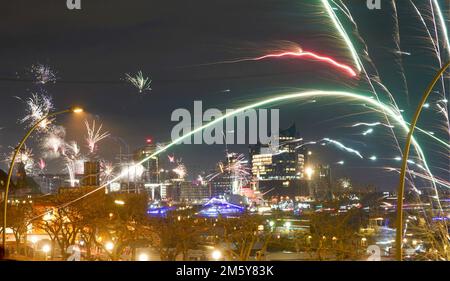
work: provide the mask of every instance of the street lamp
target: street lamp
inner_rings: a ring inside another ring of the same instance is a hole
[[[114,248],[114,243],[110,242],[107,242],[105,245],[105,249],[109,251],[112,251]]]
[[[31,134],[41,123],[50,118],[58,115],[72,112],[78,114],[83,112],[83,108],[76,106],[71,107],[65,110],[50,113],[36,122],[27,132],[21,140],[19,144],[15,149],[9,168],[7,180],[5,188],[4,204],[3,221],[2,245],[5,250],[6,248],[6,229],[7,211],[8,193],[14,166],[16,158],[18,154],[21,150],[25,142]]]
[[[409,154],[410,147],[414,130],[420,114],[425,103],[427,99],[434,87],[436,83],[450,65],[450,62],[447,62],[438,72],[435,76],[432,81],[428,86],[426,90],[421,99],[410,124],[409,130],[407,136],[403,153],[402,164],[400,171],[400,177],[397,195],[397,207],[396,230],[396,259],[400,261],[402,260],[402,250],[403,220],[403,202],[404,190],[406,171],[406,167],[408,162]]]
[[[305,172],[306,174],[308,179],[311,180],[312,176],[314,173],[314,172],[313,168],[309,167],[307,167],[305,168]]]
[[[125,205],[125,202],[122,200],[116,200],[113,202],[117,205]]]
[[[45,260],[47,261],[47,257],[49,252],[50,252],[51,248],[50,245],[47,244],[42,247],[42,251],[43,251],[45,256]]]
[[[212,253],[212,258],[217,261],[221,259],[222,258],[222,254],[221,251],[217,250],[214,250]]]
[[[145,253],[141,253],[138,258],[138,261],[149,261],[149,256]]]

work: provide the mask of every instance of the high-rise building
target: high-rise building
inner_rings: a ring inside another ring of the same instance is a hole
[[[232,191],[232,181],[230,173],[226,172],[215,177],[211,180],[208,182],[210,198],[215,197],[222,196],[226,194],[230,194]]]
[[[274,195],[308,195],[305,179],[304,171],[307,160],[307,151],[302,145],[301,140],[297,136],[295,123],[285,130],[280,131],[278,138],[278,147],[273,147],[269,149],[265,146],[258,144],[250,147],[249,151],[251,162],[251,171],[254,180],[258,182],[257,187],[263,192],[267,191]]]
[[[84,175],[82,179],[82,186],[86,186],[84,187],[91,186],[99,186],[100,184],[100,163],[97,161],[88,161],[84,162]]]
[[[329,165],[319,165],[312,167],[312,172],[309,183],[310,191],[311,195],[315,198],[321,200],[329,200],[333,199],[332,187],[331,176],[331,170]]]
[[[142,180],[147,183],[159,183],[159,160],[158,156],[154,156],[147,161],[143,165],[145,170],[142,175]],[[157,146],[153,143],[151,139],[147,139],[145,146],[135,151],[134,156],[134,161],[140,161],[150,156],[157,150]]]

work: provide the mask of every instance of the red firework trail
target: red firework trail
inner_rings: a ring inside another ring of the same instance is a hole
[[[204,65],[225,64],[232,63],[236,63],[248,61],[256,61],[273,58],[289,57],[302,58],[311,58],[316,60],[322,62],[329,64],[343,71],[347,75],[351,77],[355,77],[357,75],[355,71],[349,66],[338,62],[330,57],[324,56],[311,52],[300,50],[296,52],[289,51],[291,52],[274,53],[252,58],[245,58],[233,60],[219,62],[206,64],[201,64]]]

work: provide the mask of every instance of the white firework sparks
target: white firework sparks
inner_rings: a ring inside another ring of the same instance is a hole
[[[221,162],[218,163],[218,171],[208,175],[205,178],[206,181],[212,181],[217,177],[224,174],[229,174],[234,184],[235,182],[237,186],[241,186],[246,184],[249,182],[251,175],[251,170],[248,164],[248,162],[243,154],[229,153],[227,156],[228,160],[225,164]]]
[[[79,156],[80,152],[80,148],[76,141],[72,141],[70,142],[65,144],[65,146],[64,155],[72,159],[76,159]]]
[[[177,173],[177,175],[179,179],[183,179],[186,175],[187,174],[187,170],[184,164],[179,162],[177,166],[177,167],[172,170],[176,175]]]
[[[93,120],[92,125],[93,126],[90,126],[88,121],[86,120],[85,119],[85,123],[87,131],[87,135],[85,139],[88,145],[88,146],[90,153],[94,153],[97,143],[111,135],[107,131],[102,133],[101,131],[102,127],[101,123],[97,130],[96,127],[95,120]]]
[[[31,148],[27,148],[25,145],[17,155],[15,160],[15,164],[22,163],[24,166],[26,172],[29,173],[33,173],[35,163],[33,157],[34,156]],[[6,162],[9,164],[12,160],[14,153],[15,153],[15,149],[13,149],[13,150],[7,158],[6,156]]]
[[[225,168],[225,171],[229,172],[235,179],[245,184],[249,181],[250,175],[250,168],[248,164],[248,162],[243,154],[239,154],[231,153],[230,155],[231,159]]]
[[[357,123],[351,126],[353,127],[364,126],[373,127],[378,126],[382,126],[390,128],[394,128],[394,126],[387,124],[386,124],[379,122],[375,122],[371,123],[359,122],[361,123]]]
[[[51,98],[47,96],[43,95],[39,95],[34,93],[26,102],[26,116],[19,120],[22,123],[26,123],[28,127],[32,127],[37,122],[49,114],[54,108]],[[39,124],[38,129],[43,130],[47,130],[48,126],[53,120],[46,119]]]
[[[100,168],[101,172],[100,177],[102,182],[106,182],[108,181],[114,177],[114,167],[112,163],[104,161],[103,160],[100,164]]]
[[[65,153],[65,146],[66,144],[64,139],[65,137],[65,131],[64,127],[60,126],[53,126],[51,132],[45,135],[45,136],[42,140],[41,147],[45,150],[44,154],[44,158],[56,158]]]
[[[39,64],[32,65],[30,70],[36,81],[36,83],[40,84],[55,83],[57,78],[56,77],[56,72],[51,69],[48,65],[41,64],[37,63]]]
[[[364,136],[370,134],[374,131],[372,128],[367,129],[366,131],[362,132],[362,136],[363,134]]]
[[[345,146],[345,145],[338,141],[331,139],[327,138],[323,138],[323,141],[326,141],[333,144],[342,149],[350,153],[356,154],[356,155],[362,159],[363,159],[363,157],[360,152],[356,150]]]
[[[138,71],[138,73],[134,75],[131,75],[127,73],[125,75],[125,80],[132,84],[135,87],[139,90],[139,93],[143,93],[147,91],[151,91],[151,88],[150,88],[152,80],[148,77],[144,77],[142,71]]]

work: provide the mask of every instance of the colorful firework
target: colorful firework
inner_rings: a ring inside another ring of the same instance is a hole
[[[172,147],[195,134],[201,132],[206,128],[213,126],[220,122],[222,122],[228,118],[252,108],[256,108],[266,106],[284,101],[301,99],[325,97],[335,97],[352,99],[364,102],[374,107],[376,112],[384,112],[391,118],[398,123],[405,133],[407,133],[409,129],[407,124],[400,115],[398,111],[388,105],[384,104],[377,100],[367,96],[350,92],[330,91],[307,91],[295,93],[287,94],[265,99],[237,109],[211,121],[201,126],[174,140],[137,163],[133,164],[133,169],[143,168],[142,164]],[[127,171],[123,171],[117,176],[113,178],[99,187],[63,205],[59,208],[63,208],[93,194],[114,182],[129,175],[130,166]],[[434,181],[434,179],[424,157],[421,147],[413,136],[412,143],[422,160],[427,174],[430,175],[431,181]],[[42,213],[35,218],[45,215],[47,213]]]
[[[262,56],[249,58],[244,58],[226,61],[204,64],[201,65],[206,65],[225,64],[245,62],[248,61],[258,61],[267,59],[280,58],[286,57],[287,58],[296,58],[311,59],[328,64],[340,70],[345,74],[351,77],[355,77],[357,75],[355,71],[349,66],[338,62],[334,59],[330,57],[317,54],[313,52],[305,51],[299,49],[294,51],[275,53],[267,54]]]
[[[41,172],[45,170],[46,166],[46,164],[45,160],[41,158],[40,160],[39,158],[38,166]]]
[[[95,120],[93,120],[92,125],[91,127],[89,123],[86,119],[85,121],[85,125],[87,130],[87,135],[85,139],[87,143],[90,153],[94,153],[97,147],[97,143],[111,135],[108,133],[110,132],[101,132],[102,127],[101,123],[97,130]]]
[[[132,84],[135,87],[139,90],[139,93],[144,93],[147,91],[151,91],[151,84],[152,80],[148,77],[144,77],[142,71],[138,71],[136,75],[131,75],[127,73],[125,75],[125,80]]]
[[[327,0],[322,0],[322,4],[324,5],[325,9],[327,12],[335,27],[338,31],[341,36],[344,40],[350,52],[358,71],[362,71],[362,64],[359,58],[358,54],[345,29],[339,20],[333,9]]]

